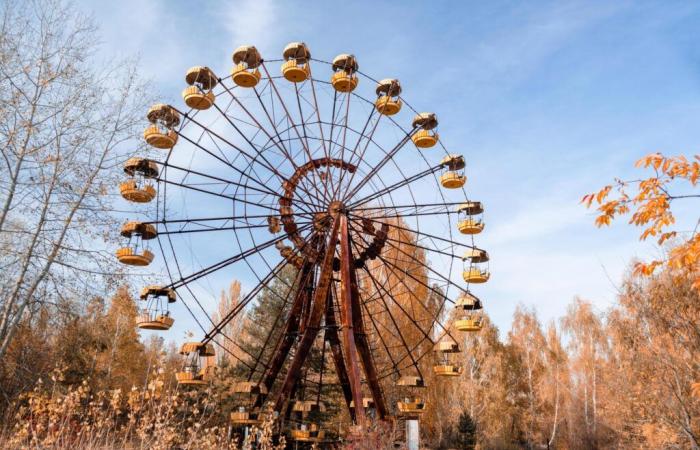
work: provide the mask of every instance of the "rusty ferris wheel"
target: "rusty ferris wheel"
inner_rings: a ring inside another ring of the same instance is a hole
[[[167,330],[174,324],[169,305],[180,300],[195,317],[204,334],[202,341],[183,344],[184,368],[176,375],[180,385],[206,385],[209,362],[217,346],[237,359],[245,374],[233,389],[244,400],[230,416],[234,425],[247,426],[260,422],[263,405],[299,415],[290,435],[299,442],[323,441],[323,429],[306,419],[309,412],[325,408],[319,395],[299,395],[311,349],[322,346],[321,373],[315,384],[323,383],[323,371],[334,371],[353,422],[363,426],[368,410],[380,418],[392,416],[419,417],[428,406],[419,393],[425,383],[419,362],[427,355],[436,355],[433,373],[441,378],[459,375],[462,369],[452,354],[460,350],[454,332],[478,332],[482,324],[480,300],[470,292],[470,286],[489,280],[488,253],[475,245],[473,237],[484,229],[482,203],[466,199],[465,157],[448,152],[437,134],[437,115],[414,110],[403,97],[398,79],[375,80],[360,71],[356,57],[343,53],[330,62],[314,59],[305,43],[291,43],[283,50],[283,59],[265,61],[253,45],[235,49],[231,74],[222,78],[207,67],[195,66],[186,72],[187,86],[182,94],[186,107],[157,104],[148,111],[145,141],[163,152],[163,159],[131,158],[123,167],[127,179],[120,184],[121,195],[130,202],[155,204],[155,215],[150,221],[128,221],[120,230],[126,244],[116,251],[119,262],[142,267],[151,263],[158,248],[171,283],[146,287],[140,292],[143,308],[137,324],[142,329]],[[292,267],[295,277],[278,296],[284,305],[262,345],[266,352],[235,351],[238,337],[225,335],[226,325],[246,313],[284,269]],[[200,322],[193,310],[198,302],[194,286],[228,267],[254,280],[254,285],[234,308],[217,321]],[[407,393],[395,404],[388,404],[383,392],[387,382]],[[455,321],[443,324],[450,303],[457,309]],[[460,266],[464,280],[452,281],[449,275]],[[199,262],[221,255],[215,262]]]

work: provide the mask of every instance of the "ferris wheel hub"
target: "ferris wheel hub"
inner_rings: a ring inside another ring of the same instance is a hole
[[[345,208],[345,206],[343,202],[339,200],[333,200],[335,201],[331,201],[328,207],[328,214],[332,216],[335,216],[342,212]]]

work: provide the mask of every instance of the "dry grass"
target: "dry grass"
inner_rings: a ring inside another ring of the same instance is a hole
[[[205,448],[235,450],[251,449],[251,442],[236,443],[230,440],[227,426],[221,424],[221,418],[217,408],[217,397],[207,389],[199,391],[188,391],[181,389],[166,389],[163,372],[156,372],[145,389],[134,388],[128,393],[115,390],[92,393],[86,384],[64,390],[60,390],[60,374],[54,374],[50,387],[40,383],[34,390],[23,395],[15,407],[12,423],[6,424],[0,439],[0,447],[4,449],[24,449],[28,448],[53,449],[201,449]],[[260,449],[275,450],[284,448],[284,442],[277,446],[272,443],[273,422],[269,421],[250,435],[256,437]]]

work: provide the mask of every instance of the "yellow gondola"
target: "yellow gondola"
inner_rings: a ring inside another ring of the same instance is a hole
[[[290,435],[293,440],[299,442],[319,442],[325,438],[325,432],[321,430],[318,424],[313,423],[308,425],[306,424],[301,424],[298,428],[294,428],[290,430]]]
[[[196,66],[189,69],[186,74],[185,80],[189,86],[183,90],[182,95],[185,102],[189,107],[200,110],[205,110],[209,108],[214,104],[215,96],[212,90],[216,86],[218,79],[210,68],[202,66]]]
[[[255,425],[260,425],[262,421],[258,412],[249,411],[244,407],[241,406],[234,411],[230,412],[230,420],[232,424],[237,425],[244,425],[248,426]]]
[[[363,397],[362,401],[363,407],[363,408],[367,409],[374,408],[375,404],[373,398],[369,397]],[[349,407],[354,409],[355,405],[354,400],[351,400]]]
[[[128,201],[138,203],[147,203],[154,199],[156,195],[156,189],[150,180],[157,178],[159,172],[156,163],[142,158],[131,158],[124,164],[124,171],[130,178],[120,183],[119,187],[121,196]]]
[[[457,210],[458,216],[458,228],[460,233],[469,235],[473,234],[477,234],[483,231],[485,225],[483,219],[483,206],[481,202],[473,201],[466,202],[458,206]]]
[[[445,377],[452,377],[461,375],[463,370],[462,367],[450,364],[439,364],[433,366],[433,370],[436,376]]]
[[[342,54],[333,59],[332,68],[334,72],[331,78],[331,83],[336,91],[346,93],[352,92],[357,86],[359,82],[359,79],[356,73],[359,67],[356,59],[354,55]]]
[[[459,295],[455,303],[455,308],[467,311],[472,311],[481,310],[483,306],[479,298],[478,298],[470,292],[467,291]]]
[[[156,148],[163,149],[171,149],[177,141],[177,135],[173,129],[179,124],[180,120],[179,113],[171,106],[163,104],[156,104],[149,109],[147,117],[151,124],[144,132],[144,138],[148,144]]]
[[[395,385],[405,387],[425,387],[425,383],[422,377],[418,376],[412,376],[409,375],[405,376],[401,376],[397,381]]]
[[[403,401],[397,401],[397,407],[400,415],[410,418],[415,418],[421,415],[425,412],[427,406],[425,401],[420,398],[415,397],[413,398],[404,398]]]
[[[459,345],[454,341],[450,339],[443,339],[436,344],[434,350],[441,353],[456,353],[460,352]]]
[[[258,68],[262,62],[261,56],[255,46],[241,46],[234,51],[232,58],[234,66],[231,72],[232,79],[237,86],[249,88],[256,86],[261,79],[261,75]]]
[[[467,251],[462,258],[464,263],[463,278],[468,283],[486,283],[490,277],[490,273],[488,267],[489,256],[486,251],[478,249],[473,249]]]
[[[146,303],[146,307],[142,309],[136,319],[137,328],[151,330],[169,330],[175,321],[170,315],[168,308],[169,303],[176,302],[176,295],[173,289],[160,286],[146,286],[141,290],[140,299]]]
[[[455,308],[462,311],[454,324],[455,328],[460,331],[475,332],[481,330],[483,322],[481,311],[483,308],[481,301],[475,296],[469,292],[465,292],[459,296],[455,304]]]
[[[393,115],[399,112],[402,106],[402,103],[399,97],[402,90],[398,79],[384,79],[378,83],[375,91],[378,97],[375,102],[375,107],[379,113],[388,116]]]
[[[442,159],[440,163],[443,168],[443,172],[440,178],[441,185],[445,188],[452,189],[461,188],[466,182],[466,177],[464,174],[465,162],[463,156],[459,155],[451,154]]]
[[[268,391],[265,385],[254,382],[246,381],[241,382],[236,382],[233,384],[232,391],[235,394],[248,394],[252,395],[267,394]]]
[[[326,410],[325,404],[322,402],[318,402],[314,400],[298,400],[293,403],[292,411],[295,412],[305,413],[318,412],[325,412]]]
[[[123,224],[120,235],[129,239],[128,244],[120,248],[116,251],[116,255],[119,262],[126,265],[139,266],[147,266],[153,261],[154,257],[153,253],[143,247],[143,241],[154,239],[157,235],[156,229],[153,225],[134,221]]]
[[[474,332],[481,331],[483,322],[480,315],[474,314],[468,314],[455,321],[455,328],[459,331]]]
[[[412,135],[412,140],[417,148],[429,148],[437,144],[439,138],[438,133],[434,131],[438,124],[437,118],[434,113],[428,113],[424,112],[415,116],[412,123],[413,128],[419,128],[421,129]]]
[[[207,375],[211,364],[210,360],[216,355],[212,344],[206,344],[199,342],[190,342],[182,345],[179,353],[185,357],[181,371],[176,373],[176,379],[179,385],[193,385],[195,386],[204,385],[208,383]]]
[[[256,382],[246,381],[241,381],[233,383],[231,390],[237,409],[230,413],[230,419],[233,425],[258,425],[262,422],[259,409],[253,407],[256,401],[260,395],[266,395],[268,391],[265,385]]]
[[[454,340],[445,338],[438,342],[435,346],[434,350],[436,353],[439,360],[438,364],[433,366],[433,370],[436,376],[446,377],[457,376],[462,373],[462,368],[452,363],[450,360],[449,354],[460,352],[459,345]]]
[[[283,57],[285,61],[282,65],[281,70],[284,78],[291,82],[298,83],[307,80],[310,76],[310,69],[309,62],[311,55],[307,46],[302,42],[294,42],[287,45],[283,52]]]

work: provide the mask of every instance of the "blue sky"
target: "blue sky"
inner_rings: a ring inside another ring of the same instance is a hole
[[[164,101],[178,101],[187,67],[206,64],[221,73],[229,71],[232,50],[242,44],[255,44],[266,58],[278,58],[288,41],[305,41],[315,57],[327,60],[342,52],[355,53],[363,70],[376,78],[397,77],[402,81],[405,96],[417,109],[435,111],[440,117],[440,137],[450,151],[463,154],[468,162],[469,197],[485,202],[487,227],[478,242],[491,253],[493,279],[478,292],[503,335],[508,329],[516,304],[535,306],[543,322],[560,317],[576,294],[593,302],[600,311],[614,303],[616,289],[631,259],[655,254],[658,250],[637,240],[638,231],[622,223],[601,231],[593,226],[593,214],[578,204],[581,197],[616,178],[634,176],[633,161],[649,152],[696,153],[700,127],[700,5],[694,2],[379,2],[277,2],[269,0],[202,2],[146,1],[82,2],[78,5],[94,14],[100,26],[105,55],[139,55],[141,71]],[[227,272],[203,290],[202,298],[212,306],[216,294],[235,273]],[[179,320],[174,336],[193,326],[191,321]],[[176,309],[179,318],[186,312]]]

